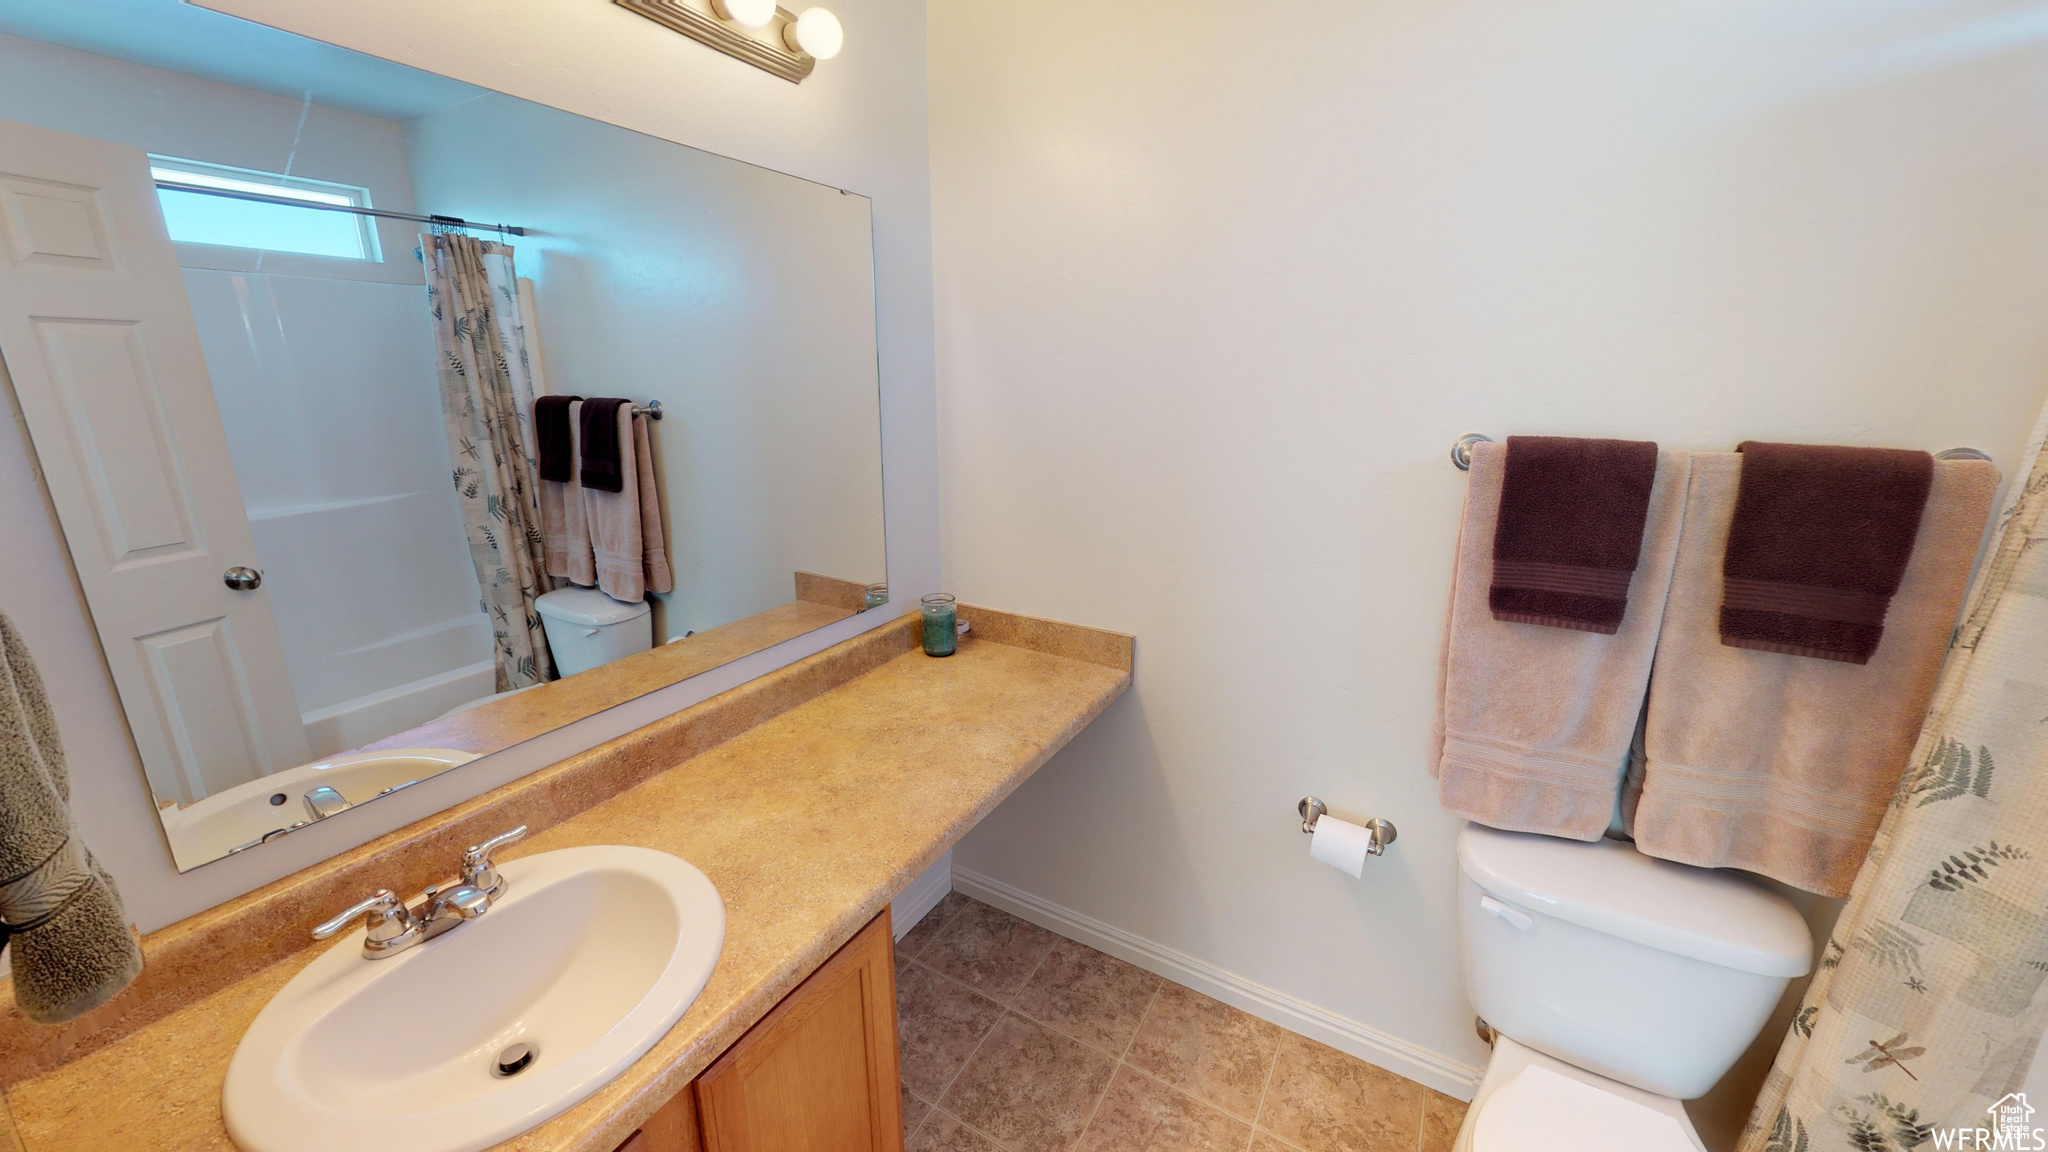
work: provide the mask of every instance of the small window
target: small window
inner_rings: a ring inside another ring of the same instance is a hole
[[[158,197],[171,240],[178,242],[368,261],[379,260],[372,218],[334,208],[370,207],[367,189],[152,155],[152,176],[158,183]],[[162,187],[165,182],[263,198],[249,199]]]

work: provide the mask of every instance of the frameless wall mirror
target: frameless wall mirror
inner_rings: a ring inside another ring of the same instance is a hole
[[[650,691],[886,602],[870,208],[863,197],[168,0],[12,0],[0,9],[0,363],[28,429],[179,869],[215,860]]]

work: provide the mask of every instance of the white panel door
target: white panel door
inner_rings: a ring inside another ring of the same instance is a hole
[[[187,801],[308,760],[308,746],[264,589],[232,590],[224,580],[227,568],[258,566],[246,516],[172,246],[163,225],[145,153],[133,148],[0,120],[0,356],[13,383],[149,779],[162,797]]]

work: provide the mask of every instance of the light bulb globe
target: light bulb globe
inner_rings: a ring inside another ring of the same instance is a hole
[[[786,29],[786,39],[793,48],[820,60],[830,59],[841,53],[844,37],[842,25],[834,14],[824,8],[814,7],[805,10]]]
[[[750,28],[764,27],[773,21],[776,11],[776,0],[712,0],[712,8],[722,18]]]

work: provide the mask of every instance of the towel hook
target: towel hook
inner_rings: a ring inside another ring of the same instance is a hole
[[[1451,462],[1461,471],[1469,471],[1472,465],[1472,451],[1475,444],[1482,443],[1493,443],[1492,438],[1483,434],[1470,433],[1461,437],[1455,442],[1450,451]]]

